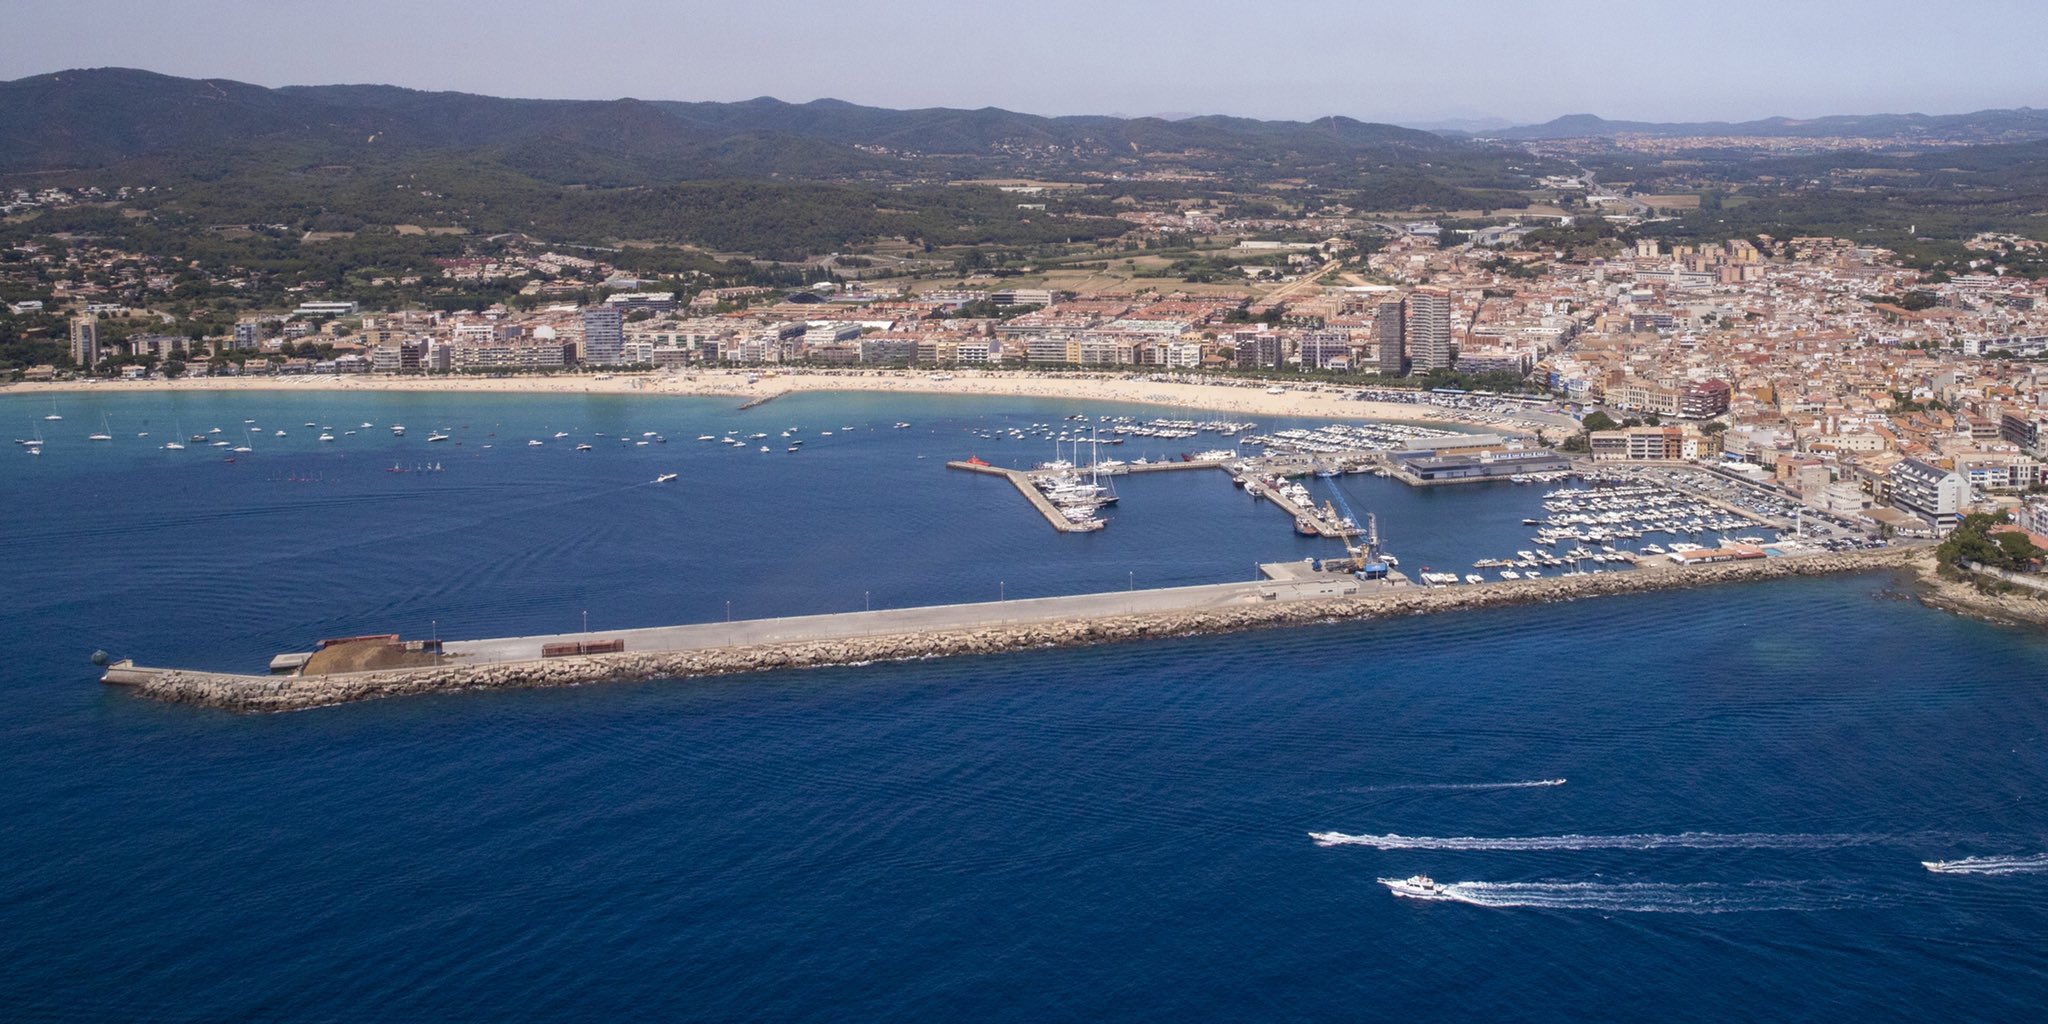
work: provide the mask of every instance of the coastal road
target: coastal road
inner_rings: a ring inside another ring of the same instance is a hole
[[[1331,577],[1328,582],[1301,583],[1270,581],[1204,585],[805,616],[578,633],[446,642],[445,653],[481,663],[539,659],[544,644],[624,640],[626,652],[677,651],[939,631],[1025,623],[1095,618],[1139,612],[1149,613],[1229,606],[1319,596],[1329,584],[1348,582],[1347,577]]]

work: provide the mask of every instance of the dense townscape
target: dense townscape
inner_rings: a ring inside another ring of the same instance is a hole
[[[1758,238],[1687,246],[1644,237],[1607,254],[1578,258],[1528,243],[1549,226],[1528,220],[1458,234],[1431,220],[1400,223],[1362,254],[1341,236],[1310,245],[1240,241],[1236,251],[1284,255],[1273,283],[1230,291],[1176,289],[1170,284],[1075,292],[969,274],[950,281],[826,279],[805,287],[700,287],[635,271],[627,253],[601,259],[545,249],[437,261],[441,279],[513,282],[522,301],[470,309],[366,308],[343,291],[306,289],[297,306],[245,313],[217,332],[196,331],[149,300],[174,286],[178,269],[150,256],[77,242],[58,251],[32,243],[15,247],[3,272],[12,280],[48,281],[51,300],[12,303],[10,319],[63,324],[62,357],[13,371],[16,380],[272,375],[485,375],[613,370],[677,376],[724,369],[1104,372],[1350,388],[1377,397],[1458,407],[1547,409],[1580,417],[1585,435],[1552,439],[1597,461],[1693,461],[1734,468],[1796,496],[1812,509],[1907,535],[1948,530],[1970,511],[2006,513],[2048,547],[2041,458],[2048,453],[2048,394],[2038,360],[2048,349],[2040,283],[2003,273],[2002,253],[2035,244],[2014,236],[1978,236],[1968,273],[1934,274],[1903,267],[1892,252],[1831,237]]]

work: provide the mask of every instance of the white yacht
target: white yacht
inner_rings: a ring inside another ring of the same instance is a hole
[[[1452,898],[1451,887],[1445,884],[1437,882],[1425,875],[1415,875],[1405,879],[1382,878],[1377,880],[1395,895],[1413,898],[1434,900]]]

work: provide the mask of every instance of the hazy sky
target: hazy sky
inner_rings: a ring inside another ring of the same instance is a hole
[[[1612,118],[1678,120],[1914,111],[1933,113],[2048,104],[2048,80],[2037,64],[2048,8],[2041,0],[1606,0],[1419,0],[1339,3],[1124,0],[988,3],[975,0],[848,3],[518,0],[453,4],[436,0],[16,0],[0,18],[0,79],[79,67],[130,66],[190,77],[226,77],[265,85],[373,82],[509,96],[733,100],[768,94],[796,102],[827,96],[880,106],[997,106],[1040,114],[1188,112],[1299,119],[1335,114],[1388,122],[1495,116],[1526,123],[1584,111]]]

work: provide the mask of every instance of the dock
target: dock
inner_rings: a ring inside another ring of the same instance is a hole
[[[1246,492],[1256,498],[1268,501],[1288,515],[1297,524],[1306,523],[1310,525],[1315,535],[1322,538],[1343,540],[1362,535],[1364,531],[1356,526],[1345,527],[1320,510],[1310,507],[1305,508],[1285,496],[1276,488],[1268,486],[1256,479],[1247,479],[1245,486]]]
[[[1077,523],[1069,519],[1034,485],[1030,473],[971,461],[948,461],[947,468],[1007,478],[1056,531],[1064,533],[1085,533],[1102,529],[1101,522],[1092,520]]]

